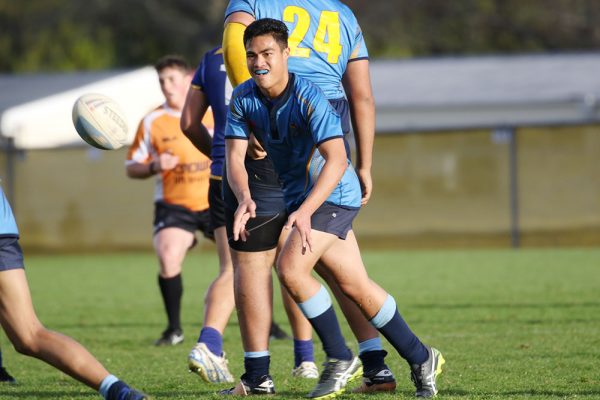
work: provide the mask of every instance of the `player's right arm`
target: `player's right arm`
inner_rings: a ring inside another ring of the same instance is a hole
[[[370,78],[369,63],[368,58],[349,62],[346,70],[343,76],[342,81],[349,103],[351,119],[355,138],[357,151],[356,164],[356,171],[360,181],[362,192],[362,205],[366,205],[372,194],[372,181],[371,174],[373,146],[375,131],[375,105]]]
[[[240,237],[245,242],[248,234],[245,227],[248,220],[255,217],[256,205],[252,199],[248,183],[248,175],[244,163],[245,156],[248,144],[248,140],[238,139],[226,139],[226,153],[227,179],[231,189],[238,201],[238,207],[234,215],[233,230],[233,239],[237,241]]]
[[[225,154],[226,162],[227,181],[238,202],[238,207],[234,215],[233,232],[233,239],[237,241],[240,237],[245,242],[248,233],[245,227],[248,220],[255,217],[256,205],[252,199],[248,181],[248,174],[244,162],[248,145],[249,130],[242,103],[234,90],[227,116],[227,123],[225,133],[225,142],[226,150]]]

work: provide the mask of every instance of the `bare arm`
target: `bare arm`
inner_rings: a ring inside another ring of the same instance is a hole
[[[200,152],[210,158],[212,142],[212,137],[207,129],[201,122],[209,106],[207,97],[202,90],[190,86],[182,112],[180,122],[180,127],[185,135]]]
[[[248,175],[244,163],[245,156],[248,145],[247,140],[237,139],[226,139],[226,166],[228,183],[238,202],[238,207],[234,215],[233,232],[234,241],[240,238],[245,242],[247,233],[245,226],[249,218],[254,218],[255,214],[256,206],[251,197],[248,181]]]
[[[371,196],[372,192],[372,181],[371,174],[373,146],[375,133],[375,106],[370,79],[369,64],[369,60],[359,60],[348,63],[347,69],[343,77],[342,82],[349,102],[352,125],[354,131],[357,148],[356,170],[361,184],[362,192],[362,204],[365,205]]]
[[[144,163],[132,162],[126,165],[126,172],[128,177],[135,179],[145,179],[161,172],[170,170],[176,167],[179,162],[179,157],[168,152],[166,152],[161,154],[158,158],[153,160],[148,163]]]
[[[304,250],[307,246],[312,252],[312,245],[310,236],[311,226],[311,216],[324,202],[329,196],[340,181],[347,167],[348,167],[345,148],[342,138],[336,138],[322,143],[319,147],[319,151],[325,160],[325,163],[315,184],[307,197],[303,202],[299,209],[290,215],[284,228],[291,229],[294,224],[301,237]]]

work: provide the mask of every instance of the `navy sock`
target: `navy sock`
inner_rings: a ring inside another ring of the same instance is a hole
[[[259,357],[245,357],[244,360],[245,371],[244,378],[252,382],[256,382],[260,378],[265,375],[268,375],[270,366],[270,355]]]
[[[181,330],[180,319],[180,310],[181,298],[183,293],[182,278],[180,273],[176,276],[171,278],[164,278],[159,276],[158,281],[168,319],[169,329],[172,330]]]
[[[309,319],[310,322],[320,339],[323,345],[323,348],[328,358],[333,358],[341,360],[348,360],[352,359],[352,353],[346,345],[345,340],[343,336],[334,310],[332,306],[330,306],[326,311],[315,317]]]
[[[127,395],[130,391],[130,387],[124,382],[119,380],[111,385],[106,396],[106,400],[125,400]]]
[[[410,329],[397,310],[396,310],[392,318],[385,325],[378,329],[394,347],[403,358],[407,360],[410,365],[416,365],[421,364],[427,360],[429,356],[427,349],[414,333]]]
[[[198,341],[198,342],[204,343],[211,352],[219,357],[222,356],[223,350],[223,340],[222,336],[219,331],[213,328],[209,327],[202,327]]]
[[[3,366],[2,352],[0,350],[0,368],[4,367]]]
[[[375,350],[371,351],[367,351],[359,354],[359,358],[360,358],[363,365],[364,374],[368,376],[378,372],[387,367],[384,361],[385,357],[388,353],[384,350]]]
[[[294,339],[294,351],[295,363],[294,368],[298,367],[302,362],[307,361],[314,361],[314,349],[312,340],[300,340]]]

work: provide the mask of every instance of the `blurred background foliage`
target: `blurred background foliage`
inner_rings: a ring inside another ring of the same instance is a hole
[[[223,13],[228,0],[125,0],[23,0],[0,0],[0,72],[64,71],[131,67],[148,64],[167,53],[180,53],[195,63],[203,52],[221,43]],[[388,58],[534,52],[597,50],[600,46],[600,0],[464,0],[458,1],[436,0],[347,0],[347,4],[353,9],[364,31],[371,56],[375,58]]]

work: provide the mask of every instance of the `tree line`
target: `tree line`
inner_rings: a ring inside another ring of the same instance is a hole
[[[134,67],[151,63],[164,54],[175,53],[183,55],[195,64],[203,53],[221,42],[223,15],[227,0],[127,0],[123,1],[113,0],[0,0],[0,72],[63,71]],[[360,23],[372,58],[391,58],[571,51],[595,51],[600,47],[600,1],[594,0],[368,0],[342,1],[352,8]]]

